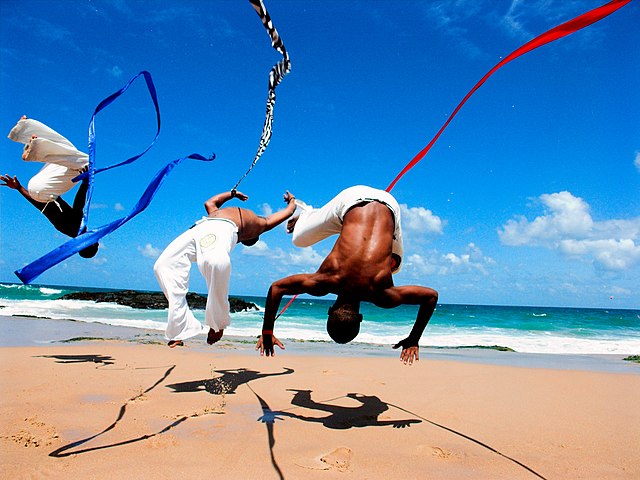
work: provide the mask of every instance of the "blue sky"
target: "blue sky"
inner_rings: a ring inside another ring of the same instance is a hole
[[[392,192],[402,205],[406,262],[395,283],[428,285],[438,290],[442,303],[578,306],[640,308],[640,6],[636,0],[597,24],[522,56],[499,70],[466,104],[422,162],[402,178]],[[122,216],[133,207],[152,175],[170,160],[195,152],[218,155],[214,163],[185,162],[171,174],[146,212],[103,240],[101,252],[91,261],[72,257],[35,280],[43,284],[159,290],[151,268],[162,248],[204,214],[203,202],[215,193],[231,188],[253,160],[264,119],[268,71],[279,58],[249,1],[30,1],[0,1],[0,129],[6,134],[23,113],[50,125],[86,152],[88,123],[96,105],[141,70],[149,70],[157,86],[163,126],[156,146],[136,163],[97,176],[90,228]],[[468,90],[503,57],[537,35],[605,2],[553,0],[329,1],[272,0],[265,3],[291,57],[292,70],[278,88],[273,138],[264,156],[240,187],[250,197],[245,206],[264,214],[282,207],[282,195],[287,189],[308,203],[319,207],[341,189],[359,183],[385,188],[408,161],[427,144]],[[331,248],[333,239],[303,250],[294,247],[281,227],[250,249],[239,245],[232,254],[231,294],[264,296],[272,280],[294,273],[314,271]],[[0,190],[0,282],[18,282],[13,272],[66,240],[16,192],[3,186]],[[116,163],[142,150],[155,134],[154,111],[143,83],[139,81],[120,99],[97,117],[97,166]],[[40,167],[20,160],[21,144],[0,140],[0,171],[17,175],[24,185]],[[206,292],[204,282],[194,266],[191,289]]]

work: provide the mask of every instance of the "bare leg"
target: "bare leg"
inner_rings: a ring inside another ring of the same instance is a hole
[[[214,329],[210,328],[210,329],[207,336],[207,342],[210,346],[217,342],[222,338],[224,330],[221,330],[217,332]]]

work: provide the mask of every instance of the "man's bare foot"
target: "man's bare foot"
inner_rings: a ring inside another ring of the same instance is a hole
[[[210,346],[217,342],[222,338],[224,330],[221,330],[217,332],[211,328],[210,329],[207,336],[207,342]]]
[[[184,346],[184,345],[183,341],[179,340],[172,340],[168,342],[169,349],[170,348],[174,348],[177,346]]]

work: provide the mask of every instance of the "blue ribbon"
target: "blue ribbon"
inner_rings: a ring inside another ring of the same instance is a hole
[[[156,173],[139,200],[132,210],[126,215],[119,219],[92,230],[89,230],[70,240],[21,269],[14,272],[24,284],[28,284],[45,271],[87,247],[96,243],[102,238],[118,228],[146,209],[165,179],[177,165],[186,159],[191,159],[203,161],[212,161],[216,155],[206,158],[198,154],[192,154],[185,157],[171,161]]]
[[[92,116],[89,124],[88,145],[88,152],[89,156],[87,172],[81,174],[73,179],[74,183],[89,177],[89,184],[87,189],[83,217],[77,234],[81,234],[87,227],[89,210],[92,197],[94,177],[95,174],[101,172],[127,164],[131,163],[139,158],[143,155],[155,144],[160,132],[161,123],[160,114],[156,90],[153,82],[150,73],[146,71],[142,71],[131,78],[127,84],[118,91],[112,94],[100,102],[96,108]],[[140,75],[144,77],[149,92],[156,112],[157,130],[155,136],[152,141],[143,152],[124,161],[110,166],[98,169],[95,168],[96,145],[95,130],[95,119],[96,115],[123,94]]]

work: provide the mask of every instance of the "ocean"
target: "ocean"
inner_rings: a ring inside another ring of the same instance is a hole
[[[506,306],[460,305],[439,304],[419,344],[428,347],[506,347],[518,352],[553,354],[605,354],[640,355],[640,310]],[[109,291],[104,289],[28,285],[0,283],[0,315],[72,320],[163,331],[166,324],[166,310],[143,310],[107,303],[58,299],[65,294],[80,291]],[[298,297],[277,321],[275,331],[277,338],[304,341],[330,341],[325,329],[326,314],[332,300]],[[381,309],[369,304],[363,304],[361,311],[365,317],[357,340],[359,344],[391,345],[406,337],[414,322],[418,307],[404,306],[389,310]],[[256,338],[261,329],[265,301],[264,297],[236,296],[259,306],[260,310],[232,314],[232,324],[226,331],[225,335]],[[196,317],[203,321],[204,311],[194,310]]]

